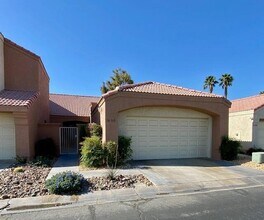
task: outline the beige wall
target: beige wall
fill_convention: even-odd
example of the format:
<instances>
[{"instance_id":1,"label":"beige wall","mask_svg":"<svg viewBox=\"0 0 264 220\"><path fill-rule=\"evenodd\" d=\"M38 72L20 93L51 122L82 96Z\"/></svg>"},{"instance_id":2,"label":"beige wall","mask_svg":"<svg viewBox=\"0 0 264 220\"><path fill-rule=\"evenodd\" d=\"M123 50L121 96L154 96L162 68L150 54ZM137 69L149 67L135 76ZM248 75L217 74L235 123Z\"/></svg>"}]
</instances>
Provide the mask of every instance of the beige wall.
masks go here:
<instances>
[{"instance_id":1,"label":"beige wall","mask_svg":"<svg viewBox=\"0 0 264 220\"><path fill-rule=\"evenodd\" d=\"M243 111L239 112L229 113L229 137L240 141L243 147L246 148L252 147L253 143L253 125L254 111L252 110L248 110L250 111Z\"/></svg>"},{"instance_id":2,"label":"beige wall","mask_svg":"<svg viewBox=\"0 0 264 220\"><path fill-rule=\"evenodd\" d=\"M228 134L228 110L230 106L230 102L228 102L224 99L218 98L206 98L198 97L178 96L155 94L136 93L128 92L119 92L119 93L106 97L99 102L98 111L100 114L100 119L103 130L103 141L111 140L116 141L118 140L118 114L119 112L133 108L148 106L159 106L178 107L182 108L191 109L210 115L212 118L212 152L211 157L215 159L220 159L219 148L221 141L221 137ZM97 111L92 114L96 115Z\"/></svg>"},{"instance_id":3,"label":"beige wall","mask_svg":"<svg viewBox=\"0 0 264 220\"><path fill-rule=\"evenodd\" d=\"M4 89L4 39L1 33L0 34L0 91Z\"/></svg>"},{"instance_id":4,"label":"beige wall","mask_svg":"<svg viewBox=\"0 0 264 220\"><path fill-rule=\"evenodd\" d=\"M5 82L5 88L11 90L35 91L38 91L39 73L38 75L39 67L39 62L37 57L30 55L22 50L6 41L5 42L4 46L4 50Z\"/></svg>"}]
</instances>

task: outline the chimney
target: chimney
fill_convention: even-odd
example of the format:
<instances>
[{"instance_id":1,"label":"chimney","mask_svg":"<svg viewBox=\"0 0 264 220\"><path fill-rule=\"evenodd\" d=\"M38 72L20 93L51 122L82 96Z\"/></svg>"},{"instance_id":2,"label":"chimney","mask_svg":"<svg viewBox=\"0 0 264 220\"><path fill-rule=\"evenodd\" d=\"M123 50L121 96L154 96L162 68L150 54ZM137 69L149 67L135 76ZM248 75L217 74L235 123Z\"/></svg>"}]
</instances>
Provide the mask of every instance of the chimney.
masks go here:
<instances>
[{"instance_id":1,"label":"chimney","mask_svg":"<svg viewBox=\"0 0 264 220\"><path fill-rule=\"evenodd\" d=\"M1 33L0 31L0 91L4 89L4 38L2 34Z\"/></svg>"}]
</instances>

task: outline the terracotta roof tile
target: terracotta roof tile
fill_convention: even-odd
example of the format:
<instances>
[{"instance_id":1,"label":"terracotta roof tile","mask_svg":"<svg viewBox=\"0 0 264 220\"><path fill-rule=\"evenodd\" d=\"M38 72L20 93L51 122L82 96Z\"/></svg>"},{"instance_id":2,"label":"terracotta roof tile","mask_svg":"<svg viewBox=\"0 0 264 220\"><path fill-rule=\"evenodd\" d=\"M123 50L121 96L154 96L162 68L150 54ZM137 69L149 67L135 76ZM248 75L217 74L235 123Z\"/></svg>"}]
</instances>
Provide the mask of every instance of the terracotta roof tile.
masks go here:
<instances>
[{"instance_id":1,"label":"terracotta roof tile","mask_svg":"<svg viewBox=\"0 0 264 220\"><path fill-rule=\"evenodd\" d=\"M205 97L212 97L223 98L223 96L218 95L206 92L190 89L185 88L173 85L166 84L155 82L147 82L143 83L135 84L121 86L117 88L119 92L120 91L132 92L147 93L164 94L175 95L190 96Z\"/></svg>"},{"instance_id":2,"label":"terracotta roof tile","mask_svg":"<svg viewBox=\"0 0 264 220\"><path fill-rule=\"evenodd\" d=\"M67 116L81 116L86 117L90 116L90 107L91 103L96 103L99 101L100 97L90 96L67 95L63 94L50 94L50 114L52 115Z\"/></svg>"},{"instance_id":3,"label":"terracotta roof tile","mask_svg":"<svg viewBox=\"0 0 264 220\"><path fill-rule=\"evenodd\" d=\"M232 105L230 109L229 108L229 112L235 112L251 110L255 110L263 106L264 106L264 94L260 94L262 95L258 95L244 98L235 100L232 101Z\"/></svg>"},{"instance_id":4,"label":"terracotta roof tile","mask_svg":"<svg viewBox=\"0 0 264 220\"><path fill-rule=\"evenodd\" d=\"M24 91L6 90L2 90L0 93L0 106L16 106L25 107L29 108L32 103L37 98L39 93L34 91Z\"/></svg>"}]
</instances>

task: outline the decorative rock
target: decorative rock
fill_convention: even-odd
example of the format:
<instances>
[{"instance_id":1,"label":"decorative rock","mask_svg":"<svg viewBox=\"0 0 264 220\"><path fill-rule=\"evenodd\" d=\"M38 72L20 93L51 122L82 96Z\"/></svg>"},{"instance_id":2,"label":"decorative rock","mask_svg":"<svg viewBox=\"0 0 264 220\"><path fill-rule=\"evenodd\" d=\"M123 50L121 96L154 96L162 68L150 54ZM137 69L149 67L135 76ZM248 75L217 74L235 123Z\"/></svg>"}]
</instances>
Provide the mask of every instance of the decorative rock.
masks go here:
<instances>
[{"instance_id":1,"label":"decorative rock","mask_svg":"<svg viewBox=\"0 0 264 220\"><path fill-rule=\"evenodd\" d=\"M0 171L0 196L1 194L0 199L17 198L22 198L32 196L45 195L49 194L47 189L45 187L45 180L50 170L50 168L42 167L38 167L26 165L24 165L23 168L24 172L18 173L13 172L14 168L10 168Z\"/></svg>"},{"instance_id":2,"label":"decorative rock","mask_svg":"<svg viewBox=\"0 0 264 220\"><path fill-rule=\"evenodd\" d=\"M2 195L1 199L9 199L11 197L8 195Z\"/></svg>"},{"instance_id":3,"label":"decorative rock","mask_svg":"<svg viewBox=\"0 0 264 220\"><path fill-rule=\"evenodd\" d=\"M141 183L146 185L147 186L151 186L154 184L148 180L144 175L140 174L141 175L129 175L125 176L121 175L116 176L114 180L111 180L107 177L94 177L87 179L89 183L89 187L90 191L95 191L108 190L115 189L130 188L134 188L136 183Z\"/></svg>"}]
</instances>

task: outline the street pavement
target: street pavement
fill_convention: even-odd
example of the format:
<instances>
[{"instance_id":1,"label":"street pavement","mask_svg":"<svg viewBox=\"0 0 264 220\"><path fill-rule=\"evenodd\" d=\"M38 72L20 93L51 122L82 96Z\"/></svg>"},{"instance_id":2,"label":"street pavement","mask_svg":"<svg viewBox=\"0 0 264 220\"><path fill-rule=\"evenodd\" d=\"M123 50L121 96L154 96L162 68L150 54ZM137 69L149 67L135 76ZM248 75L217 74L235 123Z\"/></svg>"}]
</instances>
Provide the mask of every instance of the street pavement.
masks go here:
<instances>
[{"instance_id":1,"label":"street pavement","mask_svg":"<svg viewBox=\"0 0 264 220\"><path fill-rule=\"evenodd\" d=\"M85 220L90 219L95 220L115 220L122 219L127 220L142 219L146 220L151 219L193 219L197 220L201 219L205 220L208 219L212 220L223 219L229 220L234 219L244 220L245 219L250 219L259 220L264 219L264 186L255 186L236 189L222 190L181 194L172 196L166 196L150 199L141 199L136 201L116 202L102 204L88 205L84 203L68 206L64 206L56 208L40 209L29 211L22 211L18 213L1 215L0 219L8 219L25 220L36 219L41 220L52 219L61 220L59 219L70 220Z\"/></svg>"}]
</instances>

